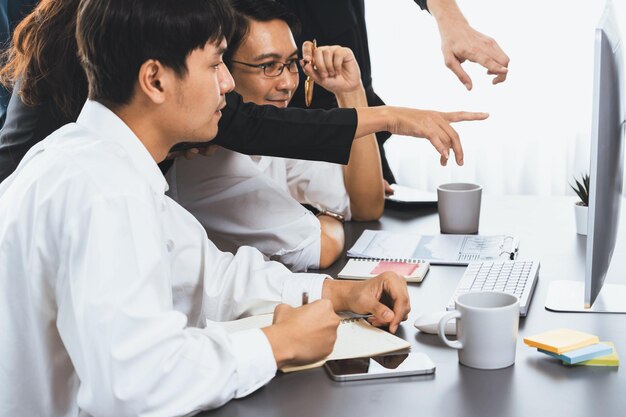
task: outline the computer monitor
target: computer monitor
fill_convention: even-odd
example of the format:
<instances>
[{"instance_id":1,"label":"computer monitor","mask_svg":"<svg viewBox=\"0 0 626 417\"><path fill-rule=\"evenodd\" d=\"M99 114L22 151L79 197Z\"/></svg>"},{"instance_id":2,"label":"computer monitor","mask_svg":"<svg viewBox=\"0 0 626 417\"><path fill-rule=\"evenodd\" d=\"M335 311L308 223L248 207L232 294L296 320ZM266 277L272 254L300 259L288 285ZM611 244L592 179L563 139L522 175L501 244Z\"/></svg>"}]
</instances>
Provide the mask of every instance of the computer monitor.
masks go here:
<instances>
[{"instance_id":1,"label":"computer monitor","mask_svg":"<svg viewBox=\"0 0 626 417\"><path fill-rule=\"evenodd\" d=\"M624 144L624 133L626 116L625 93L625 71L622 53L622 47L612 2L608 0L595 34L595 48L592 117L590 179L586 259L585 282L563 281L551 282L545 308L558 311L577 311L626 313L626 285L604 284L616 244L623 188Z\"/></svg>"}]
</instances>

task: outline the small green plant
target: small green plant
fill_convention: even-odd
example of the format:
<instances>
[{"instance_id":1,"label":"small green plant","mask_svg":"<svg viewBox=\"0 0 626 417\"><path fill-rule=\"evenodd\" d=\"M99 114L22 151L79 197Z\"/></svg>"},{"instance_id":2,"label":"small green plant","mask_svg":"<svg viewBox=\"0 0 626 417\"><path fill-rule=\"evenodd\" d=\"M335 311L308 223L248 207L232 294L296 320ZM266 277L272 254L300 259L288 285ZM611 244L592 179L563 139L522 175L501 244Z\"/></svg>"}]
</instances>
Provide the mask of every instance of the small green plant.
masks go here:
<instances>
[{"instance_id":1,"label":"small green plant","mask_svg":"<svg viewBox=\"0 0 626 417\"><path fill-rule=\"evenodd\" d=\"M589 202L589 192L590 178L589 174L581 174L580 181L578 179L574 178L576 186L570 184L570 186L579 197L583 206L587 207Z\"/></svg>"}]
</instances>

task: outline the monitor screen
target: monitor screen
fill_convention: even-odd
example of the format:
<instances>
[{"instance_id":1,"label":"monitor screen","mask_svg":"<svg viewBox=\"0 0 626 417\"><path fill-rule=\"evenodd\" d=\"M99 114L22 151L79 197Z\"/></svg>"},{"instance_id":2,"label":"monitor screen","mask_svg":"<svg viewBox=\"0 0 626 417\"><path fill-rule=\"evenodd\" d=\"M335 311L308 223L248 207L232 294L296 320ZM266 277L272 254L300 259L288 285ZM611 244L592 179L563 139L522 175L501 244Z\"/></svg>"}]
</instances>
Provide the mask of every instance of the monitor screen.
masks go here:
<instances>
[{"instance_id":1,"label":"monitor screen","mask_svg":"<svg viewBox=\"0 0 626 417\"><path fill-rule=\"evenodd\" d=\"M592 307L604 283L615 246L617 236L620 208L622 199L624 154L624 125L626 111L624 101L625 88L624 81L625 76L621 42L611 1L607 1L607 5L596 31L595 40L595 48L591 148L589 207L584 303L586 308Z\"/></svg>"}]
</instances>

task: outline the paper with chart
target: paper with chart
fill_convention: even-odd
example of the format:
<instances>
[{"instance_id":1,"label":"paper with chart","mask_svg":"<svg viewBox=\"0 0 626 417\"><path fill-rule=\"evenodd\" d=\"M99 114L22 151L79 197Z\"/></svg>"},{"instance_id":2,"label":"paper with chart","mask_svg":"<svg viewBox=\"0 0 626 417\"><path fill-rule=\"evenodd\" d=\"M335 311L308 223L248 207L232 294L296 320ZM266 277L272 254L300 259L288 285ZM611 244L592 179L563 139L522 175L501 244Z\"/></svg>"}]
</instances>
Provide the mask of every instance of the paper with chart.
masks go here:
<instances>
[{"instance_id":1,"label":"paper with chart","mask_svg":"<svg viewBox=\"0 0 626 417\"><path fill-rule=\"evenodd\" d=\"M493 260L514 259L517 253L518 240L515 236L499 235L486 236L482 235L423 235L369 230L365 230L347 254L349 257L362 258L413 260L423 260L432 264L465 265L473 261L486 261Z\"/></svg>"}]
</instances>

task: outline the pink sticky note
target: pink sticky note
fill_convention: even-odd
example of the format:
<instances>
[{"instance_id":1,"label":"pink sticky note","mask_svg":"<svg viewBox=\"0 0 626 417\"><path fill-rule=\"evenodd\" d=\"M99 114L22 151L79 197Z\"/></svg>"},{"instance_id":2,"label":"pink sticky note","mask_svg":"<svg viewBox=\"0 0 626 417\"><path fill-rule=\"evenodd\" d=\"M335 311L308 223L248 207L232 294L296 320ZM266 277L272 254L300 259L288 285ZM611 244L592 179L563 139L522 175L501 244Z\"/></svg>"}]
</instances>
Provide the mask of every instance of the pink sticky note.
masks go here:
<instances>
[{"instance_id":1,"label":"pink sticky note","mask_svg":"<svg viewBox=\"0 0 626 417\"><path fill-rule=\"evenodd\" d=\"M384 272L391 271L403 276L408 276L412 274L419 265L412 263L398 262L386 261L382 261L369 273L377 275Z\"/></svg>"}]
</instances>

